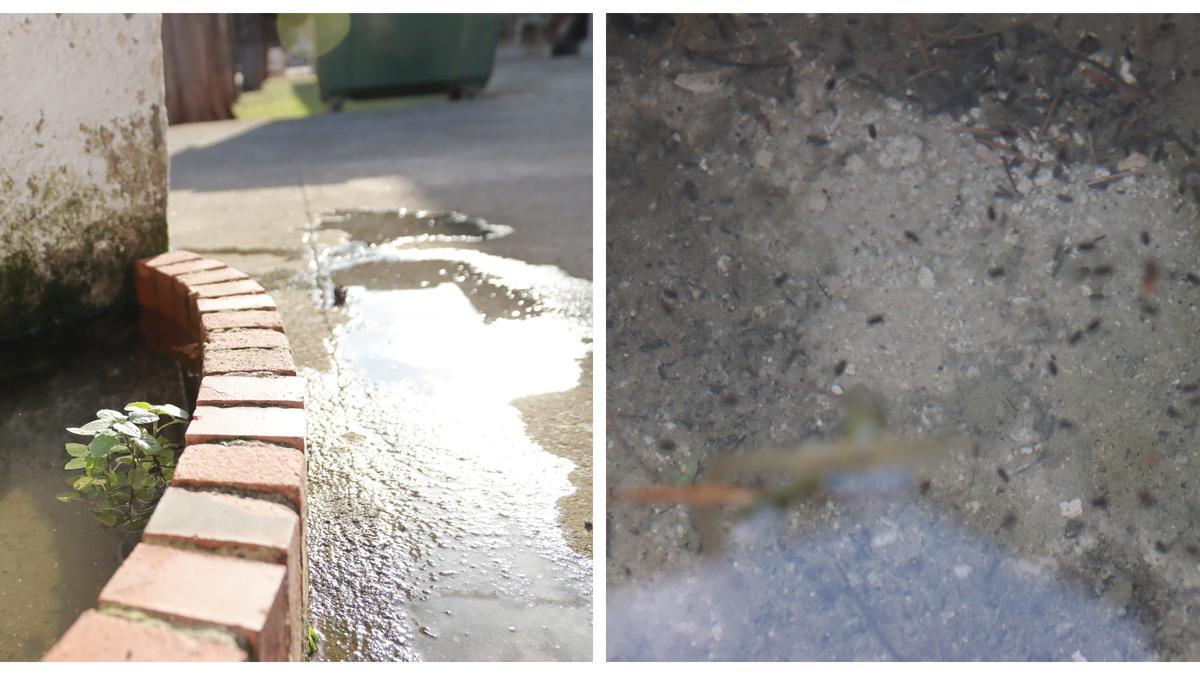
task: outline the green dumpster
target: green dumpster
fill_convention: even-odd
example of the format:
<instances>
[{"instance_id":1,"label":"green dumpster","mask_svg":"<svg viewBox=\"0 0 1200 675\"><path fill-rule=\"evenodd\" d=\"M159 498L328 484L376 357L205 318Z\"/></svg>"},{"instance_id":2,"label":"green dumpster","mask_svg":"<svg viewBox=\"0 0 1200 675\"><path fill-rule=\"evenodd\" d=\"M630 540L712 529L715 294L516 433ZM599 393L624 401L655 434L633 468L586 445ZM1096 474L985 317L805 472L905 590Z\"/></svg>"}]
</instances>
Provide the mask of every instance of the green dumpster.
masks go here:
<instances>
[{"instance_id":1,"label":"green dumpster","mask_svg":"<svg viewBox=\"0 0 1200 675\"><path fill-rule=\"evenodd\" d=\"M486 84L492 73L498 37L498 23L495 15L471 14L451 15L351 14L345 37L334 47L317 58L317 73L321 98L338 106L341 100L448 92L452 98L471 97ZM322 41L322 24L319 20L316 26L318 44Z\"/></svg>"}]
</instances>

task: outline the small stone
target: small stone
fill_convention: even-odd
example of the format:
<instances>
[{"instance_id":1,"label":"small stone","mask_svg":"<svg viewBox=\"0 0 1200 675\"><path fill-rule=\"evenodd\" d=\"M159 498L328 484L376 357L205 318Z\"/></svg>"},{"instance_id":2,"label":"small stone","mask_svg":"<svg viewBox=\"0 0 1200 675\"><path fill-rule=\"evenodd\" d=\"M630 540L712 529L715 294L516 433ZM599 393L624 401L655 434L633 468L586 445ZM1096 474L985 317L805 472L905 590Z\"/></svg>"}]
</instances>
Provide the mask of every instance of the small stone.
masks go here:
<instances>
[{"instance_id":1,"label":"small stone","mask_svg":"<svg viewBox=\"0 0 1200 675\"><path fill-rule=\"evenodd\" d=\"M836 395L842 395L844 392L843 388L837 384L835 384L831 386L831 391Z\"/></svg>"},{"instance_id":2,"label":"small stone","mask_svg":"<svg viewBox=\"0 0 1200 675\"><path fill-rule=\"evenodd\" d=\"M953 567L953 572L956 577L961 580L969 577L972 571L971 566L964 564L960 564Z\"/></svg>"},{"instance_id":3,"label":"small stone","mask_svg":"<svg viewBox=\"0 0 1200 675\"><path fill-rule=\"evenodd\" d=\"M896 542L899 537L895 529L889 529L872 537L870 544L873 549L879 549L890 545Z\"/></svg>"},{"instance_id":4,"label":"small stone","mask_svg":"<svg viewBox=\"0 0 1200 675\"><path fill-rule=\"evenodd\" d=\"M918 284L920 288L928 290L933 289L935 285L935 278L931 270L927 267L922 266L918 273Z\"/></svg>"},{"instance_id":5,"label":"small stone","mask_svg":"<svg viewBox=\"0 0 1200 675\"><path fill-rule=\"evenodd\" d=\"M1117 164L1117 170L1120 172L1134 171L1144 169L1149 166L1149 159L1144 155L1135 151Z\"/></svg>"},{"instance_id":6,"label":"small stone","mask_svg":"<svg viewBox=\"0 0 1200 675\"><path fill-rule=\"evenodd\" d=\"M857 173L861 171L865 168L865 162L858 154L852 154L845 160L845 168L848 173Z\"/></svg>"},{"instance_id":7,"label":"small stone","mask_svg":"<svg viewBox=\"0 0 1200 675\"><path fill-rule=\"evenodd\" d=\"M728 274L731 268L732 259L727 254L722 254L717 258L716 265L720 273L724 274Z\"/></svg>"},{"instance_id":8,"label":"small stone","mask_svg":"<svg viewBox=\"0 0 1200 675\"><path fill-rule=\"evenodd\" d=\"M1072 500L1060 502L1060 515L1065 518L1071 519L1076 518L1082 515L1082 503L1080 498L1076 498Z\"/></svg>"},{"instance_id":9,"label":"small stone","mask_svg":"<svg viewBox=\"0 0 1200 675\"><path fill-rule=\"evenodd\" d=\"M884 168L901 167L909 166L915 163L920 159L924 146L920 138L913 136L897 137L889 140L884 151L879 154L878 161L879 165Z\"/></svg>"},{"instance_id":10,"label":"small stone","mask_svg":"<svg viewBox=\"0 0 1200 675\"><path fill-rule=\"evenodd\" d=\"M678 75L674 81L676 85L690 92L700 94L707 94L715 92L721 89L722 85L719 71L713 71L702 73L686 73Z\"/></svg>"},{"instance_id":11,"label":"small stone","mask_svg":"<svg viewBox=\"0 0 1200 675\"><path fill-rule=\"evenodd\" d=\"M760 149L755 155L754 159L755 163L759 168L766 169L770 168L773 161L774 155L770 150L764 149Z\"/></svg>"},{"instance_id":12,"label":"small stone","mask_svg":"<svg viewBox=\"0 0 1200 675\"><path fill-rule=\"evenodd\" d=\"M821 213L827 208L828 201L825 195L820 192L814 192L809 197L808 202L808 206L814 213Z\"/></svg>"},{"instance_id":13,"label":"small stone","mask_svg":"<svg viewBox=\"0 0 1200 675\"><path fill-rule=\"evenodd\" d=\"M1071 659L1076 662L1087 662L1088 660L1083 656L1079 650L1075 650L1071 655Z\"/></svg>"}]
</instances>

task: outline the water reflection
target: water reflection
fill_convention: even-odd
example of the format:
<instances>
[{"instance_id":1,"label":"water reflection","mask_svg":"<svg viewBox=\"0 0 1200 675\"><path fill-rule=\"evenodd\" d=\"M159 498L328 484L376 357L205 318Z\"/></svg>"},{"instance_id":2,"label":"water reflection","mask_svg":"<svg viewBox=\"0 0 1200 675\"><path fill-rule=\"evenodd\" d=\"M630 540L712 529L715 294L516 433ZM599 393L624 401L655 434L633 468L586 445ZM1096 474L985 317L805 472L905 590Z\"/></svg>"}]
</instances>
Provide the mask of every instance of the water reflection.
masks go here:
<instances>
[{"instance_id":1,"label":"water reflection","mask_svg":"<svg viewBox=\"0 0 1200 675\"><path fill-rule=\"evenodd\" d=\"M611 590L608 599L608 658L616 660L1129 660L1155 657L1149 637L1125 609L1099 597L1080 582L1059 573L1051 560L1020 556L959 525L952 516L917 499L915 493L898 500L868 499L840 503L837 515L797 530L782 511L769 511L734 528L726 555L661 580Z\"/></svg>"},{"instance_id":2,"label":"water reflection","mask_svg":"<svg viewBox=\"0 0 1200 675\"><path fill-rule=\"evenodd\" d=\"M557 520L557 501L575 491L567 477L576 465L531 441L551 420L521 415L513 401L529 396L571 392L578 387L590 350L591 284L553 268L442 246L415 247L404 218L342 212L323 224L353 237L319 254L321 273L328 281L327 300L343 320L328 344L336 366L331 373L309 372L309 543L313 618L324 637L320 658L327 660L577 660L591 658L591 560L568 547ZM433 219L442 236L472 236Z\"/></svg>"}]
</instances>

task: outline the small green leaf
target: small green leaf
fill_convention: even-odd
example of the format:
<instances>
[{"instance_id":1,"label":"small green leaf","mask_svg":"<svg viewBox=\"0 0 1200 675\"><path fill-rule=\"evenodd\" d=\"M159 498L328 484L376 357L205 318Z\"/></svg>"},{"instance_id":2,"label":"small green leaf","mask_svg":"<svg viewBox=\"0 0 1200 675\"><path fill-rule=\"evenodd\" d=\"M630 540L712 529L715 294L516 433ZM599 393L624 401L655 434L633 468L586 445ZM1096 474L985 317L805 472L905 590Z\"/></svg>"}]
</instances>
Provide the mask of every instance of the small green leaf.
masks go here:
<instances>
[{"instance_id":1,"label":"small green leaf","mask_svg":"<svg viewBox=\"0 0 1200 675\"><path fill-rule=\"evenodd\" d=\"M155 422L159 419L159 415L149 411L134 409L128 416L129 421L138 424L151 424Z\"/></svg>"},{"instance_id":2,"label":"small green leaf","mask_svg":"<svg viewBox=\"0 0 1200 675\"><path fill-rule=\"evenodd\" d=\"M161 446L153 437L147 436L142 439L146 444L146 448L144 448L144 454L151 456L156 455L160 450Z\"/></svg>"},{"instance_id":3,"label":"small green leaf","mask_svg":"<svg viewBox=\"0 0 1200 675\"><path fill-rule=\"evenodd\" d=\"M114 462L118 465L125 465L132 464L136 461L134 459L131 455L125 454L115 458ZM119 446L123 448L126 446Z\"/></svg>"},{"instance_id":4,"label":"small green leaf","mask_svg":"<svg viewBox=\"0 0 1200 675\"><path fill-rule=\"evenodd\" d=\"M120 412L108 409L102 409L97 412L97 417L100 419L109 419L119 421L123 421L127 419L126 415Z\"/></svg>"},{"instance_id":5,"label":"small green leaf","mask_svg":"<svg viewBox=\"0 0 1200 675\"><path fill-rule=\"evenodd\" d=\"M76 443L66 443L65 447L68 454L73 457L84 457L88 452L88 446Z\"/></svg>"},{"instance_id":6,"label":"small green leaf","mask_svg":"<svg viewBox=\"0 0 1200 675\"><path fill-rule=\"evenodd\" d=\"M63 492L56 495L56 499L62 502L67 503L76 501L80 501L80 497L78 493L70 491L66 491L68 492Z\"/></svg>"},{"instance_id":7,"label":"small green leaf","mask_svg":"<svg viewBox=\"0 0 1200 675\"><path fill-rule=\"evenodd\" d=\"M171 404L159 404L152 407L153 411L178 419L186 418L187 413L178 407Z\"/></svg>"},{"instance_id":8,"label":"small green leaf","mask_svg":"<svg viewBox=\"0 0 1200 675\"><path fill-rule=\"evenodd\" d=\"M121 490L117 490L110 493L109 498L113 503L121 505L128 504L130 500L128 492Z\"/></svg>"},{"instance_id":9,"label":"small green leaf","mask_svg":"<svg viewBox=\"0 0 1200 675\"><path fill-rule=\"evenodd\" d=\"M141 438L130 438L130 444L143 451L143 452L147 450L150 446L146 441Z\"/></svg>"},{"instance_id":10,"label":"small green leaf","mask_svg":"<svg viewBox=\"0 0 1200 675\"><path fill-rule=\"evenodd\" d=\"M145 410L149 410L155 407L147 402L133 402L126 405L124 409L127 411L130 411L138 409Z\"/></svg>"},{"instance_id":11,"label":"small green leaf","mask_svg":"<svg viewBox=\"0 0 1200 675\"><path fill-rule=\"evenodd\" d=\"M65 429L71 433L76 435L87 436L94 436L96 432L88 431L84 430L86 429L75 427L70 427Z\"/></svg>"},{"instance_id":12,"label":"small green leaf","mask_svg":"<svg viewBox=\"0 0 1200 675\"><path fill-rule=\"evenodd\" d=\"M98 433L113 426L113 420L107 419L99 419L88 423L81 427L81 431L87 432L93 434Z\"/></svg>"},{"instance_id":13,"label":"small green leaf","mask_svg":"<svg viewBox=\"0 0 1200 675\"><path fill-rule=\"evenodd\" d=\"M97 519L100 523L106 527L113 527L121 520L122 515L119 511L113 510L102 510L94 512Z\"/></svg>"},{"instance_id":14,"label":"small green leaf","mask_svg":"<svg viewBox=\"0 0 1200 675\"><path fill-rule=\"evenodd\" d=\"M157 454L160 466L173 466L176 456L174 451L170 449L165 449Z\"/></svg>"},{"instance_id":15,"label":"small green leaf","mask_svg":"<svg viewBox=\"0 0 1200 675\"><path fill-rule=\"evenodd\" d=\"M87 461L85 458L79 457L75 457L68 462L64 467L65 470L72 470L84 468L86 467Z\"/></svg>"},{"instance_id":16,"label":"small green leaf","mask_svg":"<svg viewBox=\"0 0 1200 675\"><path fill-rule=\"evenodd\" d=\"M86 476L82 476L73 481L73 487L77 490L83 490L88 487L94 482L93 478Z\"/></svg>"},{"instance_id":17,"label":"small green leaf","mask_svg":"<svg viewBox=\"0 0 1200 675\"><path fill-rule=\"evenodd\" d=\"M138 437L141 433L141 429L131 422L125 421L120 421L112 424L112 428L120 433L133 437Z\"/></svg>"},{"instance_id":18,"label":"small green leaf","mask_svg":"<svg viewBox=\"0 0 1200 675\"><path fill-rule=\"evenodd\" d=\"M154 499L156 490L151 483L151 486L139 488L134 490L134 496L139 500L143 502L150 502Z\"/></svg>"},{"instance_id":19,"label":"small green leaf","mask_svg":"<svg viewBox=\"0 0 1200 675\"><path fill-rule=\"evenodd\" d=\"M136 518L126 523L124 527L126 531L135 532L143 530L148 523L148 518Z\"/></svg>"},{"instance_id":20,"label":"small green leaf","mask_svg":"<svg viewBox=\"0 0 1200 675\"><path fill-rule=\"evenodd\" d=\"M162 473L163 479L169 483L173 478L173 476L175 469L174 467L169 467L163 469Z\"/></svg>"},{"instance_id":21,"label":"small green leaf","mask_svg":"<svg viewBox=\"0 0 1200 675\"><path fill-rule=\"evenodd\" d=\"M118 441L115 437L106 435L99 435L89 444L88 449L93 457L99 457L108 454L114 447L118 445Z\"/></svg>"}]
</instances>

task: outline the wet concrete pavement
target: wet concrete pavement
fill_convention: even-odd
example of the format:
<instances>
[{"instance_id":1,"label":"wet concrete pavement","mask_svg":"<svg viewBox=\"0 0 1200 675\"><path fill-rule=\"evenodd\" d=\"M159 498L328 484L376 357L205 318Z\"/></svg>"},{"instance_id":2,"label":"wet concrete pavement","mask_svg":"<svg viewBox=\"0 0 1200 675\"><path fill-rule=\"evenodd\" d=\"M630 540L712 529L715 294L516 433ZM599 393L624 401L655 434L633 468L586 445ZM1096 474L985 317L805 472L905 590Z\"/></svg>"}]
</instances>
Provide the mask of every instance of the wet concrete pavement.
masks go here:
<instances>
[{"instance_id":1,"label":"wet concrete pavement","mask_svg":"<svg viewBox=\"0 0 1200 675\"><path fill-rule=\"evenodd\" d=\"M323 637L318 658L332 660L591 659L591 114L590 59L551 61L500 60L492 85L475 101L402 110L334 115L269 124L226 122L172 128L168 141L172 153L171 246L204 252L245 270L265 285L278 303L298 363L308 380L311 617ZM436 215L451 209L468 217Z\"/></svg>"},{"instance_id":2,"label":"wet concrete pavement","mask_svg":"<svg viewBox=\"0 0 1200 675\"><path fill-rule=\"evenodd\" d=\"M1195 660L1200 547L1196 532L1197 255L1191 126L1180 126L1200 96L1195 80L1172 78L1172 68L1192 60L1183 25L1135 39L1130 17L920 17L932 66L925 66L912 27L899 17L610 17L608 60L607 474L611 491L707 478L714 462L761 449L790 449L840 435L842 391L864 386L888 400L893 430L911 436L961 435L972 440L907 478L907 488L863 499L831 495L788 506L775 527L746 529L731 511L721 523L747 539L716 562L703 556L698 511L679 504L615 503L608 511L609 658L703 658L706 646L724 658L925 658ZM1096 81L1096 62L1124 54L1140 88L1171 92L1144 109ZM1183 143L1120 136L1140 126L1179 130ZM905 645L915 626L940 633L943 643ZM1048 605L1030 601L1048 592L1047 580L1059 585Z\"/></svg>"}]
</instances>

